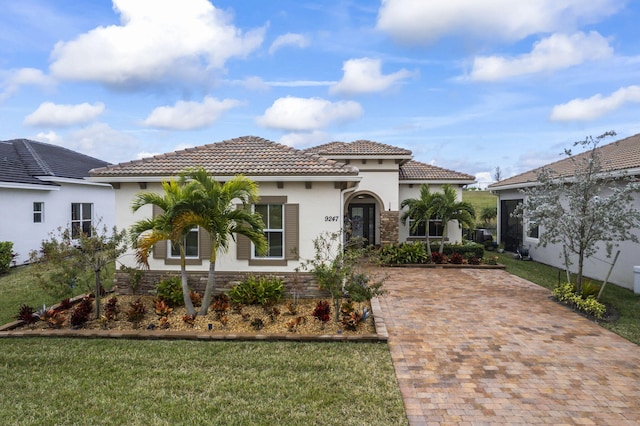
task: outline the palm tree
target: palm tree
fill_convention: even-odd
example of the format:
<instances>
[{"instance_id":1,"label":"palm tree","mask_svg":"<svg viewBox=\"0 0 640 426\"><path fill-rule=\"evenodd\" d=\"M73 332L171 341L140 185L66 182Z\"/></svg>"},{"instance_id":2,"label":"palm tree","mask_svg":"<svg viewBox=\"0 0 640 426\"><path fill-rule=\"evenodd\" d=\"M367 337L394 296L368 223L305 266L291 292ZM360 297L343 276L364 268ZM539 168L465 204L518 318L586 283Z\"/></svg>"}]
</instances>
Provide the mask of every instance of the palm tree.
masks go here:
<instances>
[{"instance_id":1,"label":"palm tree","mask_svg":"<svg viewBox=\"0 0 640 426\"><path fill-rule=\"evenodd\" d=\"M448 222L456 220L460 227L466 226L473 227L475 216L475 209L470 203L462 201L458 201L455 189L451 186L447 184L443 186L443 192L435 194L434 201L434 213L442 220L443 228L439 252L443 252L445 237L447 233Z\"/></svg>"},{"instance_id":2,"label":"palm tree","mask_svg":"<svg viewBox=\"0 0 640 426\"><path fill-rule=\"evenodd\" d=\"M187 219L189 213L188 208L193 201L193 194L190 187L185 187L172 179L161 184L165 194L161 195L153 193L141 193L137 195L132 204L132 210L135 212L145 205L152 205L162 209L161 213L152 218L143 219L133 224L130 229L133 247L136 251L136 261L148 269L148 256L154 244L165 241L171 241L174 246L178 247L180 256L181 281L183 296L188 315L195 315L195 310L191 299L187 281L185 247L185 238L193 226Z\"/></svg>"},{"instance_id":3,"label":"palm tree","mask_svg":"<svg viewBox=\"0 0 640 426\"><path fill-rule=\"evenodd\" d=\"M190 213L182 217L185 224L196 224L208 232L211 246L208 279L199 315L203 315L207 313L215 284L215 266L218 252L226 252L230 241L237 234L246 236L255 246L257 253L262 254L266 253L267 243L264 233L264 224L260 214L251 212L250 206L258 199L257 184L244 176L238 175L223 183L217 181L202 168L198 168L185 171L180 178L182 182L189 182L194 192L194 197L189 208ZM234 204L239 201L243 205L236 208Z\"/></svg>"},{"instance_id":4,"label":"palm tree","mask_svg":"<svg viewBox=\"0 0 640 426\"><path fill-rule=\"evenodd\" d=\"M406 199L401 202L401 208L408 207L408 210L404 211L401 217L402 224L406 225L407 221L411 219L411 231L417 231L420 225L424 224L425 228L425 237L427 252L430 260L431 256L431 249L428 235L429 233L429 222L435 214L434 207L435 198L437 194L431 193L428 184L423 184L420 188L420 197L416 199Z\"/></svg>"}]
</instances>

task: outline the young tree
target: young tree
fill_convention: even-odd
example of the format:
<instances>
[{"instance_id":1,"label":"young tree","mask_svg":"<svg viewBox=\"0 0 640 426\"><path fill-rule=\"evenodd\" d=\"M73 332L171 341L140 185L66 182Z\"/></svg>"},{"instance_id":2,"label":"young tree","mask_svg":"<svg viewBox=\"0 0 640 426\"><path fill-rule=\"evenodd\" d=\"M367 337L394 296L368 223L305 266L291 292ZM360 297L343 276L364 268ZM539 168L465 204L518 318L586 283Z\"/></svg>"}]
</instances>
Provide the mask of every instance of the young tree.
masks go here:
<instances>
[{"instance_id":1,"label":"young tree","mask_svg":"<svg viewBox=\"0 0 640 426\"><path fill-rule=\"evenodd\" d=\"M435 216L434 205L436 194L431 192L429 186L423 183L420 187L420 197L415 199L406 199L401 202L401 208L409 207L401 214L401 221L405 226L410 219L411 221L411 230L415 232L423 224L425 228L425 238L428 257L431 258L431 246L429 240L429 221Z\"/></svg>"},{"instance_id":2,"label":"young tree","mask_svg":"<svg viewBox=\"0 0 640 426\"><path fill-rule=\"evenodd\" d=\"M475 213L475 209L469 202L463 201L458 201L455 189L450 185L447 184L442 186L443 192L435 194L433 206L433 212L442 220L443 228L439 251L441 253L443 253L445 237L447 233L448 226L448 222L456 220L460 227L471 227L474 225Z\"/></svg>"},{"instance_id":3,"label":"young tree","mask_svg":"<svg viewBox=\"0 0 640 426\"><path fill-rule=\"evenodd\" d=\"M96 303L96 319L100 318L100 297L102 289L102 274L108 265L114 263L116 259L126 251L126 231L119 231L115 227L109 232L106 226L100 228L92 226L90 235L80 232L77 239L73 239L71 229L65 229L59 228L57 234L51 234L49 239L42 242L42 247L39 252L33 251L30 256L31 261L41 265L46 264L48 268L53 270L53 277L49 274L40 275L42 280L53 279L62 279L55 285L65 287L67 292L74 290L68 286L71 282L75 283L75 278L82 276L81 271L91 271L93 275ZM56 293L62 290L57 289Z\"/></svg>"},{"instance_id":4,"label":"young tree","mask_svg":"<svg viewBox=\"0 0 640 426\"><path fill-rule=\"evenodd\" d=\"M501 166L496 166L494 172L493 177L495 181L499 181L502 180L502 171L500 167Z\"/></svg>"},{"instance_id":5,"label":"young tree","mask_svg":"<svg viewBox=\"0 0 640 426\"><path fill-rule=\"evenodd\" d=\"M164 194L146 193L141 193L136 196L131 208L135 212L145 205L154 205L163 211L154 217L141 220L133 224L130 229L132 243L135 250L138 263L148 268L148 256L154 245L161 242L170 241L178 248L180 256L180 267L183 298L188 315L196 315L190 296L187 278L185 248L185 237L193 227L193 223L188 223L183 219L195 201L193 193L189 187L185 187L174 180L169 180L162 183Z\"/></svg>"},{"instance_id":6,"label":"young tree","mask_svg":"<svg viewBox=\"0 0 640 426\"><path fill-rule=\"evenodd\" d=\"M189 182L193 191L193 197L188 208L190 214L183 216L180 220L186 225L198 225L208 232L211 245L211 252L208 277L206 288L199 314L203 315L207 313L215 285L215 266L218 252L227 252L230 239L235 239L236 234L246 236L255 246L257 253L266 253L267 243L264 233L264 224L260 214L252 212L250 207L258 198L258 191L256 183L246 177L238 175L223 183L215 180L202 168L196 168L185 172L181 177L181 182ZM242 206L235 206L239 202Z\"/></svg>"},{"instance_id":7,"label":"young tree","mask_svg":"<svg viewBox=\"0 0 640 426\"><path fill-rule=\"evenodd\" d=\"M571 171L562 173L548 168L543 168L537 173L538 185L524 191L525 201L515 213L522 215L527 222L536 224L539 228L539 245L545 247L549 244L561 244L564 250L577 256L578 262L576 285L577 293L581 294L584 260L597 253L600 243L605 243L607 257L611 256L612 248L622 241L629 240L638 243L638 237L630 230L640 228L640 211L634 207L632 194L640 190L639 184L628 177L609 170L602 164L601 153L597 146L606 137L615 136L615 132L608 132L594 138L590 136L573 144L587 149L584 153L573 156L571 150L565 150L571 165Z\"/></svg>"}]
</instances>

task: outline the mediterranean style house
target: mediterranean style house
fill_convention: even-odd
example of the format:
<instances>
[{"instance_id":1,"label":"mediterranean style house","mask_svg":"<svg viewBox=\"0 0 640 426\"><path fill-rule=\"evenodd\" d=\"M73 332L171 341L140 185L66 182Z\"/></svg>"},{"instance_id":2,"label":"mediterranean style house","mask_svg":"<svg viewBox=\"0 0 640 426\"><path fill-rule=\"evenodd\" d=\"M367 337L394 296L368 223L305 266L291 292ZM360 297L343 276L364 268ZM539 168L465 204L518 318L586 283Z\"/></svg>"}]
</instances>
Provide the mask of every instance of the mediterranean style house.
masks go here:
<instances>
[{"instance_id":1,"label":"mediterranean style house","mask_svg":"<svg viewBox=\"0 0 640 426\"><path fill-rule=\"evenodd\" d=\"M257 257L248 239L240 238L231 244L227 253L218 257L216 268L220 277L230 279L240 273L265 273L286 276L295 272L303 259L311 259L314 255L313 241L323 232L341 232L348 221L351 235L360 237L373 245L381 245L414 239L425 239L427 231L433 238L441 236L442 226L437 220L412 235L407 227L400 223L400 203L405 199L418 197L420 184L429 184L435 192L446 183L458 189L460 198L462 186L475 182L473 176L414 161L409 150L370 141L361 140L349 143L335 142L304 150L299 150L254 136L247 136L96 169L90 172L90 181L114 186L116 201L116 223L119 228L127 228L140 219L151 217L154 213L150 205L132 213L130 206L135 196L142 191L161 192L161 182L178 176L185 168L200 166L221 182L241 173L259 184L260 199L255 208L265 212L264 220L271 244L268 256ZM206 243L209 238L201 238L202 230L194 230L189 237L193 243L188 249L188 273L196 289L207 274L210 249ZM177 269L178 260L167 243L154 246L147 277L157 277ZM449 241L461 241L461 230L455 225L447 227ZM131 253L121 261L127 266L135 267L135 256Z\"/></svg>"},{"instance_id":2,"label":"mediterranean style house","mask_svg":"<svg viewBox=\"0 0 640 426\"><path fill-rule=\"evenodd\" d=\"M504 244L507 251L514 251L520 247L528 248L532 258L539 262L564 269L564 262L561 256L563 248L558 245L538 246L538 234L544 230L523 222L521 218L511 216L517 205L523 202L523 189L536 185L538 168L489 185L488 189L498 195L498 240ZM598 147L602 165L604 170L636 178L640 178L640 134L638 134L609 144ZM640 245L627 241L619 244L620 255L608 281L630 289L634 287L634 266L640 265ZM607 258L604 246L594 257L585 261L584 274L589 277L601 280L605 278L611 266L612 259ZM574 172L573 164L570 158L565 159L543 166L563 176L571 176ZM634 198L635 207L640 209L640 194L636 194ZM640 228L634 232L640 239ZM588 153L576 154L576 159Z\"/></svg>"},{"instance_id":3,"label":"mediterranean style house","mask_svg":"<svg viewBox=\"0 0 640 426\"><path fill-rule=\"evenodd\" d=\"M28 263L30 251L40 249L41 242L60 227L87 232L99 222L110 227L114 225L114 192L111 185L85 180L92 168L108 166L108 163L59 146L24 139L0 141L0 223L0 241L9 241L13 243L13 251L18 254L14 259L15 264Z\"/></svg>"}]
</instances>

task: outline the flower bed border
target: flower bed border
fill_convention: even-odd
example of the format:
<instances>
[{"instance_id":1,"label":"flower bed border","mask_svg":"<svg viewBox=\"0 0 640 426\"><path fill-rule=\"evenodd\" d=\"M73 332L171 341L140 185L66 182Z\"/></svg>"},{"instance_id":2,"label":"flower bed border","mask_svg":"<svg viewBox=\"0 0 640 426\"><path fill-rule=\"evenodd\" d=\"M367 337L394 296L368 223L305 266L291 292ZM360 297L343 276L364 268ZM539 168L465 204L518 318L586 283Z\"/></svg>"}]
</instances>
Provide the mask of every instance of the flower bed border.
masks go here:
<instances>
[{"instance_id":1,"label":"flower bed border","mask_svg":"<svg viewBox=\"0 0 640 426\"><path fill-rule=\"evenodd\" d=\"M506 269L506 266L502 264L491 265L483 264L478 265L462 264L452 264L448 263L444 264L428 263L423 264L384 264L383 267L398 268L434 268L457 269Z\"/></svg>"},{"instance_id":2,"label":"flower bed border","mask_svg":"<svg viewBox=\"0 0 640 426\"><path fill-rule=\"evenodd\" d=\"M312 342L388 342L388 335L379 301L375 298L370 300L376 334L351 335L347 333L318 335L312 334L285 333L269 334L239 333L220 334L209 333L205 331L171 330L148 330L144 329L127 331L115 330L80 329L76 330L68 329L32 330L17 329L26 324L22 319L0 326L0 338L33 337L93 338L129 339L136 340L186 340L209 341L289 341ZM74 297L71 302L76 302L82 299L85 295Z\"/></svg>"}]
</instances>

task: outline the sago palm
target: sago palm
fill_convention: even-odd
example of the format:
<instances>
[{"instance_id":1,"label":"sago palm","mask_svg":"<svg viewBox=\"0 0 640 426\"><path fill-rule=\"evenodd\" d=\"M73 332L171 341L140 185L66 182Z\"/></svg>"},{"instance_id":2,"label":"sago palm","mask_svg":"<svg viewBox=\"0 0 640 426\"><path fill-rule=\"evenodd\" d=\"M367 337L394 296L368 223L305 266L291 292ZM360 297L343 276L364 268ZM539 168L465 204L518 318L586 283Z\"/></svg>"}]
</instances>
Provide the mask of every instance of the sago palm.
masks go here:
<instances>
[{"instance_id":1,"label":"sago palm","mask_svg":"<svg viewBox=\"0 0 640 426\"><path fill-rule=\"evenodd\" d=\"M201 316L206 314L210 303L215 285L215 267L218 252L227 252L230 240L235 240L235 235L244 235L253 243L258 254L266 253L267 243L264 233L264 224L260 214L252 212L250 206L258 200L258 184L240 174L223 183L217 181L202 168L187 170L181 177L181 182L188 182L193 192L192 205L187 209L191 212L181 218L186 224L196 224L208 232L211 246L211 253L207 283L200 311Z\"/></svg>"}]
</instances>

